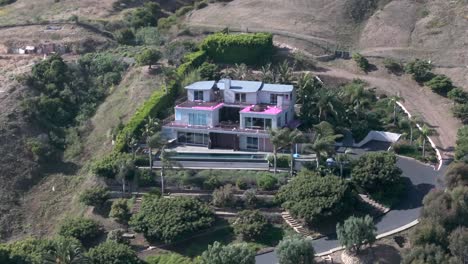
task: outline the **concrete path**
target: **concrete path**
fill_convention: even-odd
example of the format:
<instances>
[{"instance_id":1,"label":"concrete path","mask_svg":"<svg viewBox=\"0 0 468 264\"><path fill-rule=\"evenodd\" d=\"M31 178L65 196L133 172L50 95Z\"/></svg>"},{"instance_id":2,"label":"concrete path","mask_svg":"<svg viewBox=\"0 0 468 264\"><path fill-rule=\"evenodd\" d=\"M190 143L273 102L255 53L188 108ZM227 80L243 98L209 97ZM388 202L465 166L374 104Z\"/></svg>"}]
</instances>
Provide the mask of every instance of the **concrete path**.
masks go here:
<instances>
[{"instance_id":1,"label":"concrete path","mask_svg":"<svg viewBox=\"0 0 468 264\"><path fill-rule=\"evenodd\" d=\"M376 219L377 232L379 235L408 224L419 218L423 197L432 189L442 187L441 180L445 170L446 166L442 166L441 170L437 171L431 166L422 163L413 159L403 157L399 157L396 165L403 170L403 176L409 179L412 185L406 194L400 205L395 208L380 218ZM325 252L340 246L335 234L323 238L315 240L312 243L316 253L320 253ZM277 262L275 251L256 256L256 264L273 264Z\"/></svg>"}]
</instances>

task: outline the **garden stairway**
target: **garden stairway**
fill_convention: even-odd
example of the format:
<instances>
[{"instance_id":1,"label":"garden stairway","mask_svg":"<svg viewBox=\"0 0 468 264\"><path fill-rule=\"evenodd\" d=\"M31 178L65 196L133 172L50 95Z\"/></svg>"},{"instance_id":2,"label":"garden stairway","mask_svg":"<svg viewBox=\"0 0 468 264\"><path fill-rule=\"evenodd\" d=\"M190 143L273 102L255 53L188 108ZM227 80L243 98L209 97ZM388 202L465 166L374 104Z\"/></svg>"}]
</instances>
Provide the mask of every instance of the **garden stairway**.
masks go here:
<instances>
[{"instance_id":1,"label":"garden stairway","mask_svg":"<svg viewBox=\"0 0 468 264\"><path fill-rule=\"evenodd\" d=\"M137 197L136 196L135 201L132 208L131 213L134 214L138 213L140 209L142 201L142 197Z\"/></svg>"},{"instance_id":2,"label":"garden stairway","mask_svg":"<svg viewBox=\"0 0 468 264\"><path fill-rule=\"evenodd\" d=\"M291 216L289 212L282 212L281 215L282 217L288 225L294 229L294 231L302 235L307 236L309 235L309 231L305 228L295 219Z\"/></svg>"},{"instance_id":3,"label":"garden stairway","mask_svg":"<svg viewBox=\"0 0 468 264\"><path fill-rule=\"evenodd\" d=\"M390 208L386 207L383 205L370 198L368 195L363 194L359 194L359 196L361 200L362 201L370 206L377 211L378 214L381 214L379 215L386 214L389 210L390 212Z\"/></svg>"}]
</instances>

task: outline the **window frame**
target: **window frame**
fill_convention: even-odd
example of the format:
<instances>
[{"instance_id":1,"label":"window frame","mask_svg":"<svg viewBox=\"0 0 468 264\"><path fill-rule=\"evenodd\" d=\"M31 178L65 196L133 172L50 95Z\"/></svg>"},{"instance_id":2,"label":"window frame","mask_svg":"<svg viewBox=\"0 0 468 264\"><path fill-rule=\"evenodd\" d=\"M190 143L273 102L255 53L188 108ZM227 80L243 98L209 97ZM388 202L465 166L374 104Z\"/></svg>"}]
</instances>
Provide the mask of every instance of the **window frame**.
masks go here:
<instances>
[{"instance_id":1,"label":"window frame","mask_svg":"<svg viewBox=\"0 0 468 264\"><path fill-rule=\"evenodd\" d=\"M194 101L204 101L204 91L200 90L194 90Z\"/></svg>"},{"instance_id":2,"label":"window frame","mask_svg":"<svg viewBox=\"0 0 468 264\"><path fill-rule=\"evenodd\" d=\"M258 152L259 148L259 138L257 137L248 137L250 136L246 137L246 149L249 150L257 150ZM249 140L253 140L253 142L249 142ZM256 144L255 142L256 140Z\"/></svg>"}]
</instances>

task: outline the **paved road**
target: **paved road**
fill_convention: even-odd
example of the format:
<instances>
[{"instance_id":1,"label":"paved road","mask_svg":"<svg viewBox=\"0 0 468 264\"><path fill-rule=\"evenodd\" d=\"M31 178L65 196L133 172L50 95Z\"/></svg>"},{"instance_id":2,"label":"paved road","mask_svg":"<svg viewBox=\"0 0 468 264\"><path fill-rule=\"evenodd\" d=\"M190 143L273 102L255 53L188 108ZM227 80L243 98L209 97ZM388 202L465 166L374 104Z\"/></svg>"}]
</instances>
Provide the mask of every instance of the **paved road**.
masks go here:
<instances>
[{"instance_id":1,"label":"paved road","mask_svg":"<svg viewBox=\"0 0 468 264\"><path fill-rule=\"evenodd\" d=\"M383 216L376 220L377 233L381 234L389 231L418 219L422 205L422 198L433 188L441 187L441 179L445 169L445 165L439 171L435 171L433 167L421 163L412 159L399 157L397 164L403 171L403 177L407 177L412 184L401 204ZM333 235L312 241L316 253L324 252L339 246L336 235ZM277 263L275 252L270 252L256 257L256 264L272 264Z\"/></svg>"}]
</instances>

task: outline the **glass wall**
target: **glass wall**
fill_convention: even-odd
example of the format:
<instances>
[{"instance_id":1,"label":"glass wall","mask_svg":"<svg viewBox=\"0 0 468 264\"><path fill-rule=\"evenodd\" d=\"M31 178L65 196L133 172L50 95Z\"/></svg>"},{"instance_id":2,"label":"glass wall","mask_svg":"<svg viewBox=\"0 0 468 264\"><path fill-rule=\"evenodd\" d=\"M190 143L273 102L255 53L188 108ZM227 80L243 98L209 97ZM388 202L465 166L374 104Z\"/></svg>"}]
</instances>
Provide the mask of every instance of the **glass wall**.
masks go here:
<instances>
[{"instance_id":1,"label":"glass wall","mask_svg":"<svg viewBox=\"0 0 468 264\"><path fill-rule=\"evenodd\" d=\"M247 141L246 148L250 150L258 150L258 138L254 137L247 137Z\"/></svg>"},{"instance_id":2,"label":"glass wall","mask_svg":"<svg viewBox=\"0 0 468 264\"><path fill-rule=\"evenodd\" d=\"M265 129L271 128L272 120L268 118L263 118L249 117L245 117L245 128L256 129L262 129L267 130Z\"/></svg>"},{"instance_id":3,"label":"glass wall","mask_svg":"<svg viewBox=\"0 0 468 264\"><path fill-rule=\"evenodd\" d=\"M178 132L178 142L181 143L191 144L198 145L208 145L209 141L209 137L208 134L197 133L187 132Z\"/></svg>"},{"instance_id":4,"label":"glass wall","mask_svg":"<svg viewBox=\"0 0 468 264\"><path fill-rule=\"evenodd\" d=\"M195 125L206 126L207 124L207 114L197 113L189 113L189 125Z\"/></svg>"}]
</instances>

